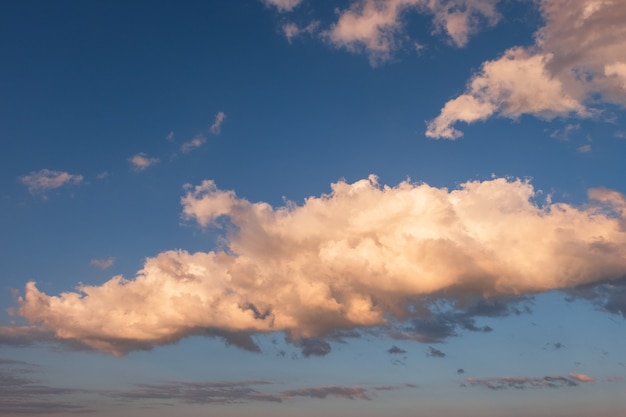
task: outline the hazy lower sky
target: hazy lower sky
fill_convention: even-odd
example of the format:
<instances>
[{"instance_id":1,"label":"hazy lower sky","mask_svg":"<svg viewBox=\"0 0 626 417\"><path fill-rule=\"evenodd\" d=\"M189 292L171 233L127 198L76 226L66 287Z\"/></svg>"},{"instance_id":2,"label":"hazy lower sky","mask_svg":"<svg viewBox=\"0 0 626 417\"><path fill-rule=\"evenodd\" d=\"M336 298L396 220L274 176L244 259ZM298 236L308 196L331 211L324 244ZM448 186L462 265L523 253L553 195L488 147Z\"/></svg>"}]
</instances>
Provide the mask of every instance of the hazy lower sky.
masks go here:
<instances>
[{"instance_id":1,"label":"hazy lower sky","mask_svg":"<svg viewBox=\"0 0 626 417\"><path fill-rule=\"evenodd\" d=\"M427 0L55 1L23 0L0 3L0 267L0 412L3 416L72 415L112 416L343 416L618 417L626 407L626 164L626 2L617 0Z\"/></svg>"}]
</instances>

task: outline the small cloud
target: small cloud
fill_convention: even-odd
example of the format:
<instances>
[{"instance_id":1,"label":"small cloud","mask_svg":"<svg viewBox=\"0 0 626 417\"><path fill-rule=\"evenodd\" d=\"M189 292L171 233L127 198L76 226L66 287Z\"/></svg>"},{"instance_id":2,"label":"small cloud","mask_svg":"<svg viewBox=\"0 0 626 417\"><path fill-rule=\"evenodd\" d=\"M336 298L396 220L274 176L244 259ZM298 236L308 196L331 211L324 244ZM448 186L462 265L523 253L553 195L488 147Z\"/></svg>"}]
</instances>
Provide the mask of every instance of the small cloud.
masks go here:
<instances>
[{"instance_id":1,"label":"small cloud","mask_svg":"<svg viewBox=\"0 0 626 417\"><path fill-rule=\"evenodd\" d=\"M45 197L45 193L49 190L72 184L76 185L81 183L83 180L83 175L76 175L65 172L46 169L43 169L39 171L34 171L25 176L19 177L19 181L28 187L29 192L34 195L41 195Z\"/></svg>"},{"instance_id":2,"label":"small cloud","mask_svg":"<svg viewBox=\"0 0 626 417\"><path fill-rule=\"evenodd\" d=\"M582 382L594 382L595 380L595 378L589 376L584 374L578 373L569 373L568 376L573 379Z\"/></svg>"},{"instance_id":3,"label":"small cloud","mask_svg":"<svg viewBox=\"0 0 626 417\"><path fill-rule=\"evenodd\" d=\"M591 144L584 144L586 145L579 146L577 149L578 152L581 153L586 153L591 152L592 148Z\"/></svg>"},{"instance_id":4,"label":"small cloud","mask_svg":"<svg viewBox=\"0 0 626 417\"><path fill-rule=\"evenodd\" d=\"M174 140L175 134L174 136L174 131L171 131L167 134L166 139L168 141L173 142Z\"/></svg>"},{"instance_id":5,"label":"small cloud","mask_svg":"<svg viewBox=\"0 0 626 417\"><path fill-rule=\"evenodd\" d=\"M580 124L567 124L563 130L558 129L551 133L549 137L565 141L569 140L572 133L577 131L580 130Z\"/></svg>"},{"instance_id":6,"label":"small cloud","mask_svg":"<svg viewBox=\"0 0 626 417\"><path fill-rule=\"evenodd\" d=\"M96 179L102 180L103 179L107 178L109 175L109 173L105 171L102 172L96 175Z\"/></svg>"},{"instance_id":7,"label":"small cloud","mask_svg":"<svg viewBox=\"0 0 626 417\"><path fill-rule=\"evenodd\" d=\"M407 353L407 351L398 347L394 345L389 349L387 351L388 353L394 355L398 355Z\"/></svg>"},{"instance_id":8,"label":"small cloud","mask_svg":"<svg viewBox=\"0 0 626 417\"><path fill-rule=\"evenodd\" d=\"M114 257L110 257L106 259L92 259L90 262L91 265L98 267L104 270L112 266L114 262Z\"/></svg>"},{"instance_id":9,"label":"small cloud","mask_svg":"<svg viewBox=\"0 0 626 417\"><path fill-rule=\"evenodd\" d=\"M204 136L200 135L196 135L192 140L187 142L183 143L181 147L181 151L184 153L188 153L197 148L201 146L206 142L206 138Z\"/></svg>"},{"instance_id":10,"label":"small cloud","mask_svg":"<svg viewBox=\"0 0 626 417\"><path fill-rule=\"evenodd\" d=\"M302 0L262 0L264 4L269 7L270 6L277 8L279 12L287 12L291 11L300 4Z\"/></svg>"},{"instance_id":11,"label":"small cloud","mask_svg":"<svg viewBox=\"0 0 626 417\"><path fill-rule=\"evenodd\" d=\"M459 368L458 370L457 368L457 374L461 375L465 373L465 370L463 368Z\"/></svg>"},{"instance_id":12,"label":"small cloud","mask_svg":"<svg viewBox=\"0 0 626 417\"><path fill-rule=\"evenodd\" d=\"M132 165L134 170L138 171L142 171L153 165L157 164L160 160L157 158L149 158L145 153L141 152L128 159L128 160Z\"/></svg>"},{"instance_id":13,"label":"small cloud","mask_svg":"<svg viewBox=\"0 0 626 417\"><path fill-rule=\"evenodd\" d=\"M306 26L301 28L294 23L293 22L289 22L283 25L282 28L284 34L287 39L288 43L292 44L292 40L299 36L303 34L307 34L311 35L315 33L319 26L319 21L313 21Z\"/></svg>"},{"instance_id":14,"label":"small cloud","mask_svg":"<svg viewBox=\"0 0 626 417\"><path fill-rule=\"evenodd\" d=\"M219 112L218 112L213 123L210 128L210 132L215 135L217 135L221 133L221 126L224 121L226 117L225 113L221 111Z\"/></svg>"},{"instance_id":15,"label":"small cloud","mask_svg":"<svg viewBox=\"0 0 626 417\"><path fill-rule=\"evenodd\" d=\"M322 339L316 338L302 338L294 344L301 348L302 354L304 357L317 356L325 356L331 352L331 347L329 343Z\"/></svg>"},{"instance_id":16,"label":"small cloud","mask_svg":"<svg viewBox=\"0 0 626 417\"><path fill-rule=\"evenodd\" d=\"M446 356L446 354L440 350L437 349L432 347L433 346L429 346L429 350L426 355L428 357L433 357L442 358Z\"/></svg>"}]
</instances>

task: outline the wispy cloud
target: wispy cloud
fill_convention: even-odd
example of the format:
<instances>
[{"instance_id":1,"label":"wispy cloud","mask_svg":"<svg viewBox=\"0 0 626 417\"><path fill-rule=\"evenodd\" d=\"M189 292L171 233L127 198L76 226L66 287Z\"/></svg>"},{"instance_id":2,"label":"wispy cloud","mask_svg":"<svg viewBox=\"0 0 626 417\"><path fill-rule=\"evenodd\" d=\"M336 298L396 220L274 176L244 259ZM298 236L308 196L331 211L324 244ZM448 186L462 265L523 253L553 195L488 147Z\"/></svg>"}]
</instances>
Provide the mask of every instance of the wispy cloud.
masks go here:
<instances>
[{"instance_id":1,"label":"wispy cloud","mask_svg":"<svg viewBox=\"0 0 626 417\"><path fill-rule=\"evenodd\" d=\"M112 397L129 400L142 400L177 401L196 404L226 404L241 403L253 401L267 401L278 402L283 401L279 395L263 393L252 387L271 384L271 382L259 380L260 381L212 382L185 382L175 381L153 384L137 384L135 389L124 391L112 391L107 394Z\"/></svg>"},{"instance_id":2,"label":"wispy cloud","mask_svg":"<svg viewBox=\"0 0 626 417\"><path fill-rule=\"evenodd\" d=\"M375 176L352 183L333 183L331 193L279 208L238 198L234 191L221 190L210 180L188 189L182 200L184 219L197 221L201 227L219 227L229 220L223 251L189 253L183 250L162 252L149 259L133 280L117 276L100 286L83 285L76 291L49 297L29 282L15 312L45 329L99 350L118 354L171 342L212 329L230 333L265 333L283 331L310 353L327 351L322 338L339 330L380 327L393 319L408 338L426 335L421 341L431 343L457 333L456 329L488 333L490 327L476 324L475 317L498 317L517 312L513 302L481 301L486 297L506 300L510 297L603 282L615 282L626 274L626 197L612 190L591 189L590 200L580 207L544 200L528 181L499 178L467 182L454 191L406 181L394 187L379 185ZM453 306L449 311L428 310L434 298Z\"/></svg>"},{"instance_id":3,"label":"wispy cloud","mask_svg":"<svg viewBox=\"0 0 626 417\"><path fill-rule=\"evenodd\" d=\"M393 345L392 347L387 350L388 353L393 355L406 354L407 352L406 350L402 349L397 346Z\"/></svg>"},{"instance_id":4,"label":"wispy cloud","mask_svg":"<svg viewBox=\"0 0 626 417\"><path fill-rule=\"evenodd\" d=\"M274 7L281 12L287 12L291 11L300 4L303 0L260 0L268 6Z\"/></svg>"},{"instance_id":5,"label":"wispy cloud","mask_svg":"<svg viewBox=\"0 0 626 417\"><path fill-rule=\"evenodd\" d=\"M333 397L351 399L363 399L370 400L371 398L367 395L367 391L361 387L324 386L318 387L288 390L280 393L283 398L302 397L318 398L321 399L328 397Z\"/></svg>"},{"instance_id":6,"label":"wispy cloud","mask_svg":"<svg viewBox=\"0 0 626 417\"><path fill-rule=\"evenodd\" d=\"M200 135L197 135L190 141L183 143L181 147L181 151L184 153L188 153L197 148L201 146L206 142L206 138L202 135L198 134Z\"/></svg>"},{"instance_id":7,"label":"wispy cloud","mask_svg":"<svg viewBox=\"0 0 626 417\"><path fill-rule=\"evenodd\" d=\"M493 390L500 390L510 388L518 389L537 388L547 388L570 387L576 386L582 383L587 383L595 381L595 379L584 374L571 373L566 376L561 376L527 377L510 377L488 378L474 378L470 377L465 380L472 386L481 386Z\"/></svg>"},{"instance_id":8,"label":"wispy cloud","mask_svg":"<svg viewBox=\"0 0 626 417\"><path fill-rule=\"evenodd\" d=\"M143 171L149 167L158 163L160 159L152 157L148 157L145 153L142 152L135 155L128 160L131 164L133 169L137 171Z\"/></svg>"},{"instance_id":9,"label":"wispy cloud","mask_svg":"<svg viewBox=\"0 0 626 417\"><path fill-rule=\"evenodd\" d=\"M224 112L220 111L216 115L213 123L210 128L210 132L215 135L217 135L221 133L221 127L223 123L226 118L226 114Z\"/></svg>"},{"instance_id":10,"label":"wispy cloud","mask_svg":"<svg viewBox=\"0 0 626 417\"><path fill-rule=\"evenodd\" d=\"M430 345L428 351L426 354L427 357L443 358L446 357L446 354L440 350L435 348L431 346Z\"/></svg>"},{"instance_id":11,"label":"wispy cloud","mask_svg":"<svg viewBox=\"0 0 626 417\"><path fill-rule=\"evenodd\" d=\"M287 41L291 44L293 39L297 38L303 34L313 35L318 29L319 25L319 21L313 21L305 26L301 27L294 23L290 22L283 24L282 29Z\"/></svg>"},{"instance_id":12,"label":"wispy cloud","mask_svg":"<svg viewBox=\"0 0 626 417\"><path fill-rule=\"evenodd\" d=\"M622 23L626 18L626 2L583 0L575 2L565 2L561 0L540 0L538 4L546 24L535 33L536 43L531 47L513 47L498 58L484 63L480 71L471 78L465 93L447 102L437 117L429 123L426 133L427 137L454 139L463 135L453 126L458 122L472 123L496 115L514 119L523 114L531 114L544 119L551 119L558 116L591 117L599 112L590 106L596 103L613 103L626 106L625 68L626 56L626 28Z\"/></svg>"},{"instance_id":13,"label":"wispy cloud","mask_svg":"<svg viewBox=\"0 0 626 417\"><path fill-rule=\"evenodd\" d=\"M112 266L114 262L115 258L111 257L104 259L91 259L90 264L94 266L96 266L102 269L106 269Z\"/></svg>"},{"instance_id":14,"label":"wispy cloud","mask_svg":"<svg viewBox=\"0 0 626 417\"><path fill-rule=\"evenodd\" d=\"M0 359L0 406L0 415L22 415L64 413L88 413L94 410L89 406L76 401L75 396L87 392L80 389L58 387L45 384L32 377L37 369L34 365L20 361Z\"/></svg>"},{"instance_id":15,"label":"wispy cloud","mask_svg":"<svg viewBox=\"0 0 626 417\"><path fill-rule=\"evenodd\" d=\"M45 197L47 191L61 187L65 185L75 185L80 184L83 180L83 175L76 175L61 171L55 171L47 169L43 169L39 171L34 171L27 175L19 177L19 181L23 184L27 186L30 193L36 195L41 195Z\"/></svg>"}]
</instances>

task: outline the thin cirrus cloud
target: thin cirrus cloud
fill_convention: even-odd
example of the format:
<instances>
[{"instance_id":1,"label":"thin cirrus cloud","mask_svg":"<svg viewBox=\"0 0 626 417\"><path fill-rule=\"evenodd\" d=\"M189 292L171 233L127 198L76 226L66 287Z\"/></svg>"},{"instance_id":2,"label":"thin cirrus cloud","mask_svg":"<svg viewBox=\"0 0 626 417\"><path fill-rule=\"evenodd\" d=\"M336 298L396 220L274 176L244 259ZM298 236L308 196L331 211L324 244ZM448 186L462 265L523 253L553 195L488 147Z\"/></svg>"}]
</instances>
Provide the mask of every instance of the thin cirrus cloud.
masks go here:
<instances>
[{"instance_id":1,"label":"thin cirrus cloud","mask_svg":"<svg viewBox=\"0 0 626 417\"><path fill-rule=\"evenodd\" d=\"M626 106L626 27L623 23L626 19L626 3L621 1L607 1L583 0L574 2L562 0L541 0L538 4L546 24L535 33L535 44L529 47L514 47L508 50L499 58L484 63L481 69L469 82L465 93L447 102L437 117L428 123L426 137L456 139L463 134L453 126L459 122L470 123L486 119L495 115L514 119L524 114L530 114L544 119L573 116L583 118L596 116L602 110L592 107L599 102Z\"/></svg>"},{"instance_id":2,"label":"thin cirrus cloud","mask_svg":"<svg viewBox=\"0 0 626 417\"><path fill-rule=\"evenodd\" d=\"M303 0L261 0L268 6L275 7L278 11L283 12L287 12L291 11L299 5Z\"/></svg>"},{"instance_id":3,"label":"thin cirrus cloud","mask_svg":"<svg viewBox=\"0 0 626 417\"><path fill-rule=\"evenodd\" d=\"M181 151L184 153L188 153L195 149L199 148L201 146L206 142L206 138L202 135L197 135L190 141L186 142L181 145Z\"/></svg>"},{"instance_id":4,"label":"thin cirrus cloud","mask_svg":"<svg viewBox=\"0 0 626 417\"><path fill-rule=\"evenodd\" d=\"M64 413L89 413L95 411L91 407L76 401L76 395L85 394L85 390L79 389L50 386L32 377L37 370L37 366L26 362L10 360L0 358L0 415L22 415Z\"/></svg>"},{"instance_id":5,"label":"thin cirrus cloud","mask_svg":"<svg viewBox=\"0 0 626 417\"><path fill-rule=\"evenodd\" d=\"M221 127L223 123L226 118L226 114L221 111L216 114L213 124L210 127L210 132L215 135L217 135L221 133Z\"/></svg>"},{"instance_id":6,"label":"thin cirrus cloud","mask_svg":"<svg viewBox=\"0 0 626 417\"><path fill-rule=\"evenodd\" d=\"M136 171L143 171L152 166L156 164L160 161L158 158L152 157L148 157L145 153L141 152L128 159L131 164L132 168Z\"/></svg>"},{"instance_id":7,"label":"thin cirrus cloud","mask_svg":"<svg viewBox=\"0 0 626 417\"><path fill-rule=\"evenodd\" d=\"M90 262L91 265L95 266L104 270L112 266L115 260L115 258L111 257L104 259L92 259Z\"/></svg>"},{"instance_id":8,"label":"thin cirrus cloud","mask_svg":"<svg viewBox=\"0 0 626 417\"><path fill-rule=\"evenodd\" d=\"M595 378L589 376L584 374L576 373L570 373L566 376L559 375L555 376L532 377L510 377L488 378L474 378L470 377L465 380L472 386L479 386L494 390L501 390L511 388L517 389L540 388L547 388L570 387L577 386L581 383L595 382Z\"/></svg>"},{"instance_id":9,"label":"thin cirrus cloud","mask_svg":"<svg viewBox=\"0 0 626 417\"><path fill-rule=\"evenodd\" d=\"M34 195L40 195L44 196L50 190L62 187L68 185L79 185L83 180L83 176L61 171L57 171L46 169L42 169L39 171L34 171L26 175L19 178L20 182L28 187L29 192Z\"/></svg>"},{"instance_id":10,"label":"thin cirrus cloud","mask_svg":"<svg viewBox=\"0 0 626 417\"><path fill-rule=\"evenodd\" d=\"M34 282L28 283L13 312L34 325L41 334L53 333L59 341L79 343L94 349L119 355L136 349L150 349L191 335L217 335L255 350L249 335L284 331L289 339L312 354L327 354L329 347L315 340L346 330L391 326L390 335L394 331L411 340L411 335L438 334L442 338L454 335L456 328L487 333L491 328L477 326L473 317L499 317L513 312L511 305L485 301L473 304L468 301L492 297L519 297L544 291L608 284L603 293L608 306L612 283L626 276L626 198L620 193L606 189L589 190L590 201L581 206L551 202L548 198L540 202L540 194L528 181L499 178L464 183L455 190L402 181L398 186L380 186L375 176L352 183L342 181L331 185L332 191L319 197L308 197L302 205L291 203L277 209L264 202L256 203L237 197L234 191L219 190L212 180L188 187L181 200L184 218L205 227L225 228L224 250L190 253L183 250L161 252L147 261L133 280L117 275L100 286L82 285L77 290L50 297L39 290ZM457 311L428 319L419 315L425 311L425 297L458 303ZM11 326L3 328L1 334L10 332ZM405 323L393 330L394 322ZM592 294L573 294L593 298Z\"/></svg>"}]
</instances>

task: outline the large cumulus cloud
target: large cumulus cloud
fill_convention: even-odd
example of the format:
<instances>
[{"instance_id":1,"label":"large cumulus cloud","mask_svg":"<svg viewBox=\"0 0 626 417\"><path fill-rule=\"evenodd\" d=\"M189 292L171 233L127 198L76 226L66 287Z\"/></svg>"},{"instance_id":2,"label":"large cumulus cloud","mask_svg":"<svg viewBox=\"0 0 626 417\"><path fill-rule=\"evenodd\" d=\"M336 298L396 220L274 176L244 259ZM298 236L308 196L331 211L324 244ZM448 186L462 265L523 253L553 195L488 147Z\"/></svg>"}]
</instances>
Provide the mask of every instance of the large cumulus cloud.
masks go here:
<instances>
[{"instance_id":1,"label":"large cumulus cloud","mask_svg":"<svg viewBox=\"0 0 626 417\"><path fill-rule=\"evenodd\" d=\"M132 280L117 276L99 286L81 285L77 290L52 296L42 293L33 282L28 284L14 311L46 334L53 333L57 339L79 342L98 350L118 354L172 342L193 334L218 335L253 346L247 335L283 331L294 341L322 336L341 330L383 325L391 321L412 319L420 311L414 305L429 295L456 300L465 297L507 297L620 279L626 275L625 197L615 191L596 189L590 192L591 201L580 207L550 201L535 190L528 181L501 178L463 183L458 189L450 190L407 181L392 187L379 185L375 176L352 183L341 181L331 185L331 193L277 208L262 202L249 202L207 180L194 187L189 186L182 200L183 217L204 227L223 228L224 236L221 250L192 253L182 250L166 251L146 260L144 267Z\"/></svg>"}]
</instances>

